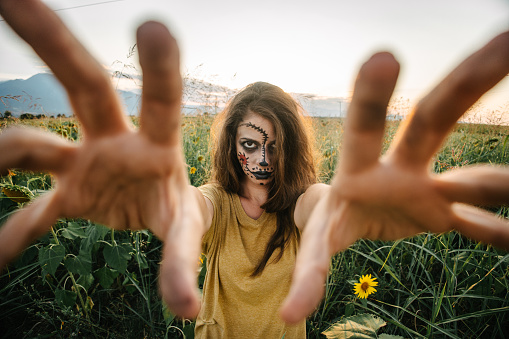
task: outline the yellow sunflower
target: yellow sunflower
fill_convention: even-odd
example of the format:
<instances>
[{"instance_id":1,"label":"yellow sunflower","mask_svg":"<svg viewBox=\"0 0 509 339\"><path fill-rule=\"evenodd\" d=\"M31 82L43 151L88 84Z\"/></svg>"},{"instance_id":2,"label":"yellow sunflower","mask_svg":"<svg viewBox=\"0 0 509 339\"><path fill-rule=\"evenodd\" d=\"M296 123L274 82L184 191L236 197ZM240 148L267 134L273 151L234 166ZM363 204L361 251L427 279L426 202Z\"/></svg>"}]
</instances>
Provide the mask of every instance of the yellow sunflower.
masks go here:
<instances>
[{"instance_id":1,"label":"yellow sunflower","mask_svg":"<svg viewBox=\"0 0 509 339\"><path fill-rule=\"evenodd\" d=\"M371 294L376 292L376 289L373 287L378 285L378 282L375 282L376 278L371 278L371 274L367 275L365 275L360 278L359 283L355 283L354 289L354 293L358 295L359 298L367 298L367 296Z\"/></svg>"},{"instance_id":2,"label":"yellow sunflower","mask_svg":"<svg viewBox=\"0 0 509 339\"><path fill-rule=\"evenodd\" d=\"M189 171L190 174L194 174L197 170L195 167L191 167Z\"/></svg>"}]
</instances>

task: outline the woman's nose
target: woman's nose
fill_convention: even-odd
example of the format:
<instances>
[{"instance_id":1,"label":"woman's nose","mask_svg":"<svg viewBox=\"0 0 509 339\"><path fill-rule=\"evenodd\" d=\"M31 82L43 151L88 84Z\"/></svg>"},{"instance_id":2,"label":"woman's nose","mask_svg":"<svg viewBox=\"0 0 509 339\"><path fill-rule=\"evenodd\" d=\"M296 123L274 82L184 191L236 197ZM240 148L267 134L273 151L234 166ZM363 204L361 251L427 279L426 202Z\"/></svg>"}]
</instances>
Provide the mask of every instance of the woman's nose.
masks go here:
<instances>
[{"instance_id":1,"label":"woman's nose","mask_svg":"<svg viewBox=\"0 0 509 339\"><path fill-rule=\"evenodd\" d=\"M260 163L259 161L259 165L262 166L268 166L268 164L265 159L264 157Z\"/></svg>"}]
</instances>

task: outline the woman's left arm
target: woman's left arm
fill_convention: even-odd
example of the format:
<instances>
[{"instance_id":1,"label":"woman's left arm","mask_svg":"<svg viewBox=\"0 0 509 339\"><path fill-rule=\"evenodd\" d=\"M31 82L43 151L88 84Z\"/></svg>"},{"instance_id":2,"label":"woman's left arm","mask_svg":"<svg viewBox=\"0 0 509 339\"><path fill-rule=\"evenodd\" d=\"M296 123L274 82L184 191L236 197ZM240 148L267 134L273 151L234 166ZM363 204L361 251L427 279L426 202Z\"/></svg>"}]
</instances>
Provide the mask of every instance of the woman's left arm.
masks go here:
<instances>
[{"instance_id":1,"label":"woman's left arm","mask_svg":"<svg viewBox=\"0 0 509 339\"><path fill-rule=\"evenodd\" d=\"M310 186L298 199L295 207L294 216L294 220L296 225L299 229L302 232L312 212L316 205L319 200L329 194L331 188L328 184L318 183Z\"/></svg>"}]
</instances>

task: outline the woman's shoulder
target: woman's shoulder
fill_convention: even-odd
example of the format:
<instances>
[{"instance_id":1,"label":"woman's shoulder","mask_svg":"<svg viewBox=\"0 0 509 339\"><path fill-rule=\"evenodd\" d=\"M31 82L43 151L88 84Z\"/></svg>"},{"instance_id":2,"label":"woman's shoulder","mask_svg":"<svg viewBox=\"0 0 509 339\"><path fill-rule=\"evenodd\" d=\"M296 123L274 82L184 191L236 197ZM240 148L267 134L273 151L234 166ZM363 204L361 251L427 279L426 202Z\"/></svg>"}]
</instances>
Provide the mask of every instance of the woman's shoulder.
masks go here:
<instances>
[{"instance_id":1,"label":"woman's shoulder","mask_svg":"<svg viewBox=\"0 0 509 339\"><path fill-rule=\"evenodd\" d=\"M218 202L223 201L226 199L231 199L231 194L228 193L220 184L212 182L213 183L208 183L199 187L198 188L204 196L210 200L214 205Z\"/></svg>"},{"instance_id":2,"label":"woman's shoulder","mask_svg":"<svg viewBox=\"0 0 509 339\"><path fill-rule=\"evenodd\" d=\"M223 187L219 184L217 183L211 182L198 187L199 190L203 193L225 194L226 194L226 192Z\"/></svg>"}]
</instances>

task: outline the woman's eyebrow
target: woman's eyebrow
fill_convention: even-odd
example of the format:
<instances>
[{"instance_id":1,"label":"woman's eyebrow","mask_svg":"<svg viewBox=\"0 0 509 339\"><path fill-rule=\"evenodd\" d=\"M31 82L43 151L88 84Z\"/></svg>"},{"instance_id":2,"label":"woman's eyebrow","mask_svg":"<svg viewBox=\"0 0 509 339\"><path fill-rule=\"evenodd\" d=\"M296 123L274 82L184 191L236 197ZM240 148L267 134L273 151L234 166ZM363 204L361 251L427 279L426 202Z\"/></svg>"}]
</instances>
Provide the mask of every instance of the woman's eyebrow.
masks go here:
<instances>
[{"instance_id":1,"label":"woman's eyebrow","mask_svg":"<svg viewBox=\"0 0 509 339\"><path fill-rule=\"evenodd\" d=\"M257 140L252 138L242 137L238 140L241 141L247 141L256 142L260 142Z\"/></svg>"}]
</instances>

